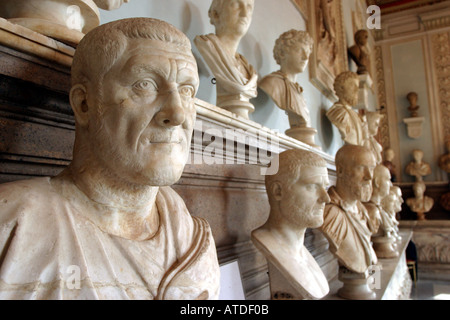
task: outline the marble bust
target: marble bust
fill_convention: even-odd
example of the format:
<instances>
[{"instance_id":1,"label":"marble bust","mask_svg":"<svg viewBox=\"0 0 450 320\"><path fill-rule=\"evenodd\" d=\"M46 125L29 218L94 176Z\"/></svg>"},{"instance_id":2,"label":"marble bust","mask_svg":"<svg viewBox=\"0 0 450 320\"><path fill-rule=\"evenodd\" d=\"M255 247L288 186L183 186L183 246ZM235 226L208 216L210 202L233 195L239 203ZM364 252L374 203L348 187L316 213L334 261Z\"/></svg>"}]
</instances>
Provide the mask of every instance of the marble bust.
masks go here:
<instances>
[{"instance_id":1,"label":"marble bust","mask_svg":"<svg viewBox=\"0 0 450 320\"><path fill-rule=\"evenodd\" d=\"M393 225L393 229L391 231L392 236L397 240L401 240L401 236L399 234L399 229L398 227L399 223L396 217L397 213L402 211L402 205L404 201L402 197L402 193L400 187L396 186L391 186L390 190L388 195L381 200L381 206L390 216L391 221Z\"/></svg>"},{"instance_id":2,"label":"marble bust","mask_svg":"<svg viewBox=\"0 0 450 320\"><path fill-rule=\"evenodd\" d=\"M329 289L327 280L317 263L304 245L304 239L306 228L318 228L323 222L323 210L325 205L330 200L326 190L328 183L328 173L325 160L316 154L309 151L297 149L292 149L280 153L279 158L279 170L274 176L267 175L265 179L266 189L270 205L270 214L265 224L252 232L252 241L266 258L269 266L269 275L272 299L320 299L328 293Z\"/></svg>"},{"instance_id":3,"label":"marble bust","mask_svg":"<svg viewBox=\"0 0 450 320\"><path fill-rule=\"evenodd\" d=\"M303 95L303 88L297 83L296 78L298 74L303 72L308 64L309 58L313 48L313 41L307 32L292 29L282 34L277 40L273 49L275 59L281 70L272 73L262 78L258 85L275 103L279 108L286 111L291 129L285 132L286 134L310 145L315 146L314 139L314 135L317 133L315 129L311 128L310 113Z\"/></svg>"},{"instance_id":4,"label":"marble bust","mask_svg":"<svg viewBox=\"0 0 450 320\"><path fill-rule=\"evenodd\" d=\"M214 299L218 297L219 285L219 268L214 241L209 224L203 219L191 216L181 198L170 186L180 178L188 158L196 113L194 99L199 83L196 61L192 53L189 39L180 31L166 22L149 18L134 18L115 21L99 26L87 34L77 47L72 66L72 85L69 96L76 123L73 159L69 166L57 176L0 184L0 248L2 255L0 270L0 299Z\"/></svg>"},{"instance_id":5,"label":"marble bust","mask_svg":"<svg viewBox=\"0 0 450 320\"><path fill-rule=\"evenodd\" d=\"M367 112L366 114L368 134L367 138L365 142L365 146L373 152L377 164L380 164L382 161L382 153L383 149L380 143L376 140L376 136L378 133L379 127L381 122L384 117L385 116L378 111L373 112Z\"/></svg>"},{"instance_id":6,"label":"marble bust","mask_svg":"<svg viewBox=\"0 0 450 320\"><path fill-rule=\"evenodd\" d=\"M340 148L336 155L336 172L337 176L336 185L329 188L328 192L331 202L325 206L324 215L324 222L320 229L328 240L331 252L337 257L340 267L340 280L345 284L337 293L343 298L354 298L358 296L363 299L374 299L374 294L363 281L368 279L368 268L376 264L378 260L371 243L371 236L378 231L380 216L369 216L377 213L368 211L363 202L369 201L372 195L372 182L373 174L376 164L372 152L365 147L347 144ZM361 284L355 285L354 280Z\"/></svg>"},{"instance_id":7,"label":"marble bust","mask_svg":"<svg viewBox=\"0 0 450 320\"><path fill-rule=\"evenodd\" d=\"M380 164L375 167L372 181L373 189L372 195L370 201L365 204L370 216L380 216L380 224L377 232L372 237L373 246L378 258L393 258L399 255L395 249L395 243L396 239L393 235L396 224L394 218L390 212L386 211L382 204L382 200L389 195L392 184L389 170L383 165Z\"/></svg>"},{"instance_id":8,"label":"marble bust","mask_svg":"<svg viewBox=\"0 0 450 320\"><path fill-rule=\"evenodd\" d=\"M349 55L356 64L357 66L357 74L368 74L370 67L370 54L367 46L369 34L367 30L362 29L357 31L354 36L355 44L351 47L348 50Z\"/></svg>"},{"instance_id":9,"label":"marble bust","mask_svg":"<svg viewBox=\"0 0 450 320\"><path fill-rule=\"evenodd\" d=\"M366 142L368 134L367 121L366 117L361 115L352 108L358 103L359 78L356 73L349 71L345 71L337 76L334 83L334 89L339 99L327 112L326 115L333 125L337 127L340 133L342 139L346 144L357 145L364 145Z\"/></svg>"},{"instance_id":10,"label":"marble bust","mask_svg":"<svg viewBox=\"0 0 450 320\"><path fill-rule=\"evenodd\" d=\"M414 149L412 152L413 161L408 164L405 168L405 173L414 177L416 181L423 181L423 177L428 175L431 174L431 168L429 164L423 161L423 158L424 154L422 150L418 149Z\"/></svg>"},{"instance_id":11,"label":"marble bust","mask_svg":"<svg viewBox=\"0 0 450 320\"><path fill-rule=\"evenodd\" d=\"M407 94L407 99L409 102L408 111L410 112L410 116L413 117L418 117L418 111L420 107L417 105L418 95L418 94L414 92L411 92Z\"/></svg>"},{"instance_id":12,"label":"marble bust","mask_svg":"<svg viewBox=\"0 0 450 320\"><path fill-rule=\"evenodd\" d=\"M396 181L396 167L394 163L393 162L394 156L395 158L395 153L393 149L392 148L388 148L384 150L384 159L382 163L385 166L389 169L391 176L391 181L394 182Z\"/></svg>"},{"instance_id":13,"label":"marble bust","mask_svg":"<svg viewBox=\"0 0 450 320\"><path fill-rule=\"evenodd\" d=\"M417 220L426 220L425 215L427 213L431 210L434 204L433 198L424 195L426 188L426 184L422 181L416 181L413 185L414 198L407 198L406 203L410 209L417 214Z\"/></svg>"},{"instance_id":14,"label":"marble bust","mask_svg":"<svg viewBox=\"0 0 450 320\"><path fill-rule=\"evenodd\" d=\"M217 106L223 108L247 119L254 110L254 106L248 101L257 96L257 86L258 76L256 71L246 58L237 52L240 41L248 31L252 18L254 4L254 0L213 0L208 13L211 23L215 28L215 34L202 35L195 37L194 42L200 53L212 72L216 80Z\"/></svg>"}]
</instances>

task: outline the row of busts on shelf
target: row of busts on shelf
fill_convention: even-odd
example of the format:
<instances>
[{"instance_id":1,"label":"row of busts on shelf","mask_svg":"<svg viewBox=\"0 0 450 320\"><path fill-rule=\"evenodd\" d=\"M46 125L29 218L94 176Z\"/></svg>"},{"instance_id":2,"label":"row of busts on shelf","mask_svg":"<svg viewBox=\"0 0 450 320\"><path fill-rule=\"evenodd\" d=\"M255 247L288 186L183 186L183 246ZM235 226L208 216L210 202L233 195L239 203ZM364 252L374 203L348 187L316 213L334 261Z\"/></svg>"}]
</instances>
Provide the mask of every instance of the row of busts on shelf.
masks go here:
<instances>
[{"instance_id":1,"label":"row of busts on shelf","mask_svg":"<svg viewBox=\"0 0 450 320\"><path fill-rule=\"evenodd\" d=\"M268 262L271 293L273 299L321 299L329 293L329 284L312 256L302 244L306 228L319 228L328 240L331 251L339 261L339 280L344 283L338 292L339 296L348 299L375 299L376 295L370 286L369 279L372 269L376 267L379 258L393 258L398 256L398 244L401 239L396 218L403 201L400 188L392 185L389 170L381 164L377 164L372 151L363 146L346 144L336 154L336 185L326 190L328 178L325 160L310 151L291 150L281 153L279 157L280 170L273 176L266 176L266 187L271 209L267 223L252 232L252 239L256 246L265 256Z\"/></svg>"},{"instance_id":2,"label":"row of busts on shelf","mask_svg":"<svg viewBox=\"0 0 450 320\"><path fill-rule=\"evenodd\" d=\"M313 40L306 31L291 30L284 33L275 41L274 57L281 69L264 77L259 82L257 72L244 56L237 52L240 41L247 32L252 20L254 0L244 0L237 2L230 2L222 0L213 0L208 13L211 23L215 28L215 33L195 37L194 42L213 74L216 81L216 105L244 118L248 119L255 108L250 100L256 97L258 86L267 93L279 108L286 111L291 129L286 130L287 135L314 147L321 148L315 144L316 129L311 127L310 113L303 95L303 89L296 81L296 77L305 70L313 49ZM8 0L0 6L0 16L7 18L12 22L20 24L45 34L67 42L77 43L85 33L99 24L99 16L97 6L103 9L110 10L120 7L126 1L120 0L42 0L38 1ZM367 74L369 67L369 53L367 48L368 34L367 30L359 30L355 35L355 45L348 49L349 53L358 66L357 74ZM352 84L341 83L348 74L338 79L335 88L339 100L337 104L346 108L351 108L358 102L359 80L351 80ZM370 145L371 135L366 132L350 132L344 140L365 139ZM336 117L330 120L339 122L339 130L344 125L348 129L347 121L360 121L352 117L341 120ZM358 128L359 131L367 131L367 128ZM350 78L358 78L356 74Z\"/></svg>"},{"instance_id":3,"label":"row of busts on shelf","mask_svg":"<svg viewBox=\"0 0 450 320\"><path fill-rule=\"evenodd\" d=\"M179 180L188 158L195 116L194 98L199 82L196 60L192 54L190 41L182 32L165 22L149 18L135 18L116 21L97 27L83 37L76 50L72 66L70 100L76 123L73 159L68 167L56 176L0 184L1 274L0 298L9 299L217 299L219 291L220 274L215 245L208 222L190 215L182 199L169 186ZM271 252L279 262L267 257L274 281L282 287L283 279L300 290L292 296L320 298L327 294L329 287L321 270L303 245L304 232L307 227L321 227L342 267L343 296L351 298L373 298L373 293L368 288L362 296L355 297L347 292L355 277L367 277L369 267L376 263L377 255L371 245L375 238L384 239L391 254L398 254L394 249L398 236L395 218L396 206L382 206L382 200L388 195L397 201L401 199L390 184L389 171L383 166L377 166L374 152L362 145L345 145L336 156L337 184L327 192L328 174L326 162L315 153L296 149L280 154L280 170L266 182L271 212L268 222L252 234L255 244L264 251ZM289 296L289 292L280 289L276 296ZM296 185L286 187L288 181Z\"/></svg>"}]
</instances>

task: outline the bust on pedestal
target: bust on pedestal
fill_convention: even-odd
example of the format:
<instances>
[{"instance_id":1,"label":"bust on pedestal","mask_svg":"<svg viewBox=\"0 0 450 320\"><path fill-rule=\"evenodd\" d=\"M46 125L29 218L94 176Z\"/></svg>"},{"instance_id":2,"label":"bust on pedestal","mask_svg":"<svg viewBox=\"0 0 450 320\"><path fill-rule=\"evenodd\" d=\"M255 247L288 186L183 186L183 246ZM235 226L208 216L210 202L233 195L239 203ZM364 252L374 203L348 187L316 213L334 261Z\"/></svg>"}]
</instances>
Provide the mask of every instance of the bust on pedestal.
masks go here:
<instances>
[{"instance_id":1,"label":"bust on pedestal","mask_svg":"<svg viewBox=\"0 0 450 320\"><path fill-rule=\"evenodd\" d=\"M419 117L418 112L419 108L420 108L417 104L418 94L414 92L410 92L407 96L407 100L408 100L410 104L408 110L410 113L410 117L402 120L407 126L407 133L409 137L415 139L419 138L422 134L422 126L425 119L424 117Z\"/></svg>"},{"instance_id":2,"label":"bust on pedestal","mask_svg":"<svg viewBox=\"0 0 450 320\"><path fill-rule=\"evenodd\" d=\"M416 181L413 185L414 198L408 198L405 203L410 207L411 211L417 213L417 220L426 220L425 214L431 210L434 204L434 200L430 197L424 195L426 188L426 184L422 181Z\"/></svg>"},{"instance_id":3,"label":"bust on pedestal","mask_svg":"<svg viewBox=\"0 0 450 320\"><path fill-rule=\"evenodd\" d=\"M329 292L328 281L314 258L304 246L304 239L306 228L318 228L323 222L323 210L325 205L330 200L326 190L328 183L328 173L325 160L308 150L292 149L279 154L279 170L277 174L271 176L267 175L265 180L267 192L271 208L269 217L265 224L252 232L252 241L266 258L269 266L269 272L270 286L272 299L278 300L283 299L321 299Z\"/></svg>"},{"instance_id":4,"label":"bust on pedestal","mask_svg":"<svg viewBox=\"0 0 450 320\"><path fill-rule=\"evenodd\" d=\"M303 89L296 81L297 74L301 73L306 69L313 46L313 41L307 32L303 31L291 30L282 34L276 41L274 49L274 57L276 61L280 66L280 70L272 73L266 76L260 81L259 86L262 90L268 94L280 109L285 110L289 119L290 129L285 134L316 148L321 148L315 144L314 137L318 131L311 127L310 113L303 95Z\"/></svg>"},{"instance_id":5,"label":"bust on pedestal","mask_svg":"<svg viewBox=\"0 0 450 320\"><path fill-rule=\"evenodd\" d=\"M202 35L195 37L194 42L200 53L212 72L216 80L217 106L223 108L244 118L249 119L249 114L254 111L254 106L248 101L257 96L257 82L258 76L256 71L241 54L237 53L238 46L241 39L246 34L251 23L254 5L254 0L231 1L227 0L213 0L208 13L211 22L215 27L215 34Z\"/></svg>"},{"instance_id":6,"label":"bust on pedestal","mask_svg":"<svg viewBox=\"0 0 450 320\"><path fill-rule=\"evenodd\" d=\"M373 190L370 202L364 203L369 212L375 212L369 215L372 216L380 215L380 224L377 232L372 237L373 246L378 258L393 258L398 256L398 253L395 249L395 243L396 239L393 235L396 224L393 216L388 212L385 209L382 205L382 200L389 195L390 189L392 186L391 177L388 169L384 165L379 165L375 168L372 182Z\"/></svg>"},{"instance_id":7,"label":"bust on pedestal","mask_svg":"<svg viewBox=\"0 0 450 320\"><path fill-rule=\"evenodd\" d=\"M334 89L339 99L327 112L326 115L333 125L337 127L341 135L342 140L347 144L356 145L365 145L366 143L368 132L366 117L361 115L352 108L358 103L358 97L359 79L357 74L350 71L346 71L337 76L334 83Z\"/></svg>"},{"instance_id":8,"label":"bust on pedestal","mask_svg":"<svg viewBox=\"0 0 450 320\"><path fill-rule=\"evenodd\" d=\"M373 299L377 296L368 285L369 270L378 260L371 243L371 236L378 231L380 218L377 212L369 212L362 203L370 200L372 193L372 180L374 169L376 165L372 152L363 146L353 145L345 145L336 153L336 171L337 177L336 186L330 188L328 192L331 202L325 206L324 215L324 223L320 229L328 239L330 250L337 258L340 266L339 279L345 284L337 293L342 297L348 299Z\"/></svg>"}]
</instances>

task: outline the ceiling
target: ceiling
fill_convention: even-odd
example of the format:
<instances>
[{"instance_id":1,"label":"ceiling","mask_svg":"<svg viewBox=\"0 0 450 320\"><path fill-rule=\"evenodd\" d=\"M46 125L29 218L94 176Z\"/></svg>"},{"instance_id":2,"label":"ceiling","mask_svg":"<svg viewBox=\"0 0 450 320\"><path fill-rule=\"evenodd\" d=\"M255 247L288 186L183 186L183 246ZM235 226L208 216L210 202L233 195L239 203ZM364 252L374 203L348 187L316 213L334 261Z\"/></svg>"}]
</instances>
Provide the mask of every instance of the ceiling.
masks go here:
<instances>
[{"instance_id":1,"label":"ceiling","mask_svg":"<svg viewBox=\"0 0 450 320\"><path fill-rule=\"evenodd\" d=\"M374 4L380 7L382 13L386 14L414 8L424 6L431 5L439 2L450 1L448 0L367 0L367 3L370 5Z\"/></svg>"}]
</instances>

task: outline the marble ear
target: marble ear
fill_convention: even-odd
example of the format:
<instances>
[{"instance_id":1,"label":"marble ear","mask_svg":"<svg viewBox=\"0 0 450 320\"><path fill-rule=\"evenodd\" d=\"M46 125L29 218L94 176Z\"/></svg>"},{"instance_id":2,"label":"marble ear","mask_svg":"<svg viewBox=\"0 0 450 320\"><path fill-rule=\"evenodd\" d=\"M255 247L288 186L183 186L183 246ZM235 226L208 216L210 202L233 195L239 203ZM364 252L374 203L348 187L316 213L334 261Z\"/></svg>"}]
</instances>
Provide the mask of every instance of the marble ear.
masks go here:
<instances>
[{"instance_id":1,"label":"marble ear","mask_svg":"<svg viewBox=\"0 0 450 320\"><path fill-rule=\"evenodd\" d=\"M281 201L282 195L282 186L280 182L276 181L274 181L270 186L270 191L273 198L274 199L277 201Z\"/></svg>"},{"instance_id":2,"label":"marble ear","mask_svg":"<svg viewBox=\"0 0 450 320\"><path fill-rule=\"evenodd\" d=\"M76 84L71 88L69 96L73 112L77 121L80 125L85 126L88 124L88 112L89 108L87 102L87 91L85 86L81 84Z\"/></svg>"}]
</instances>

